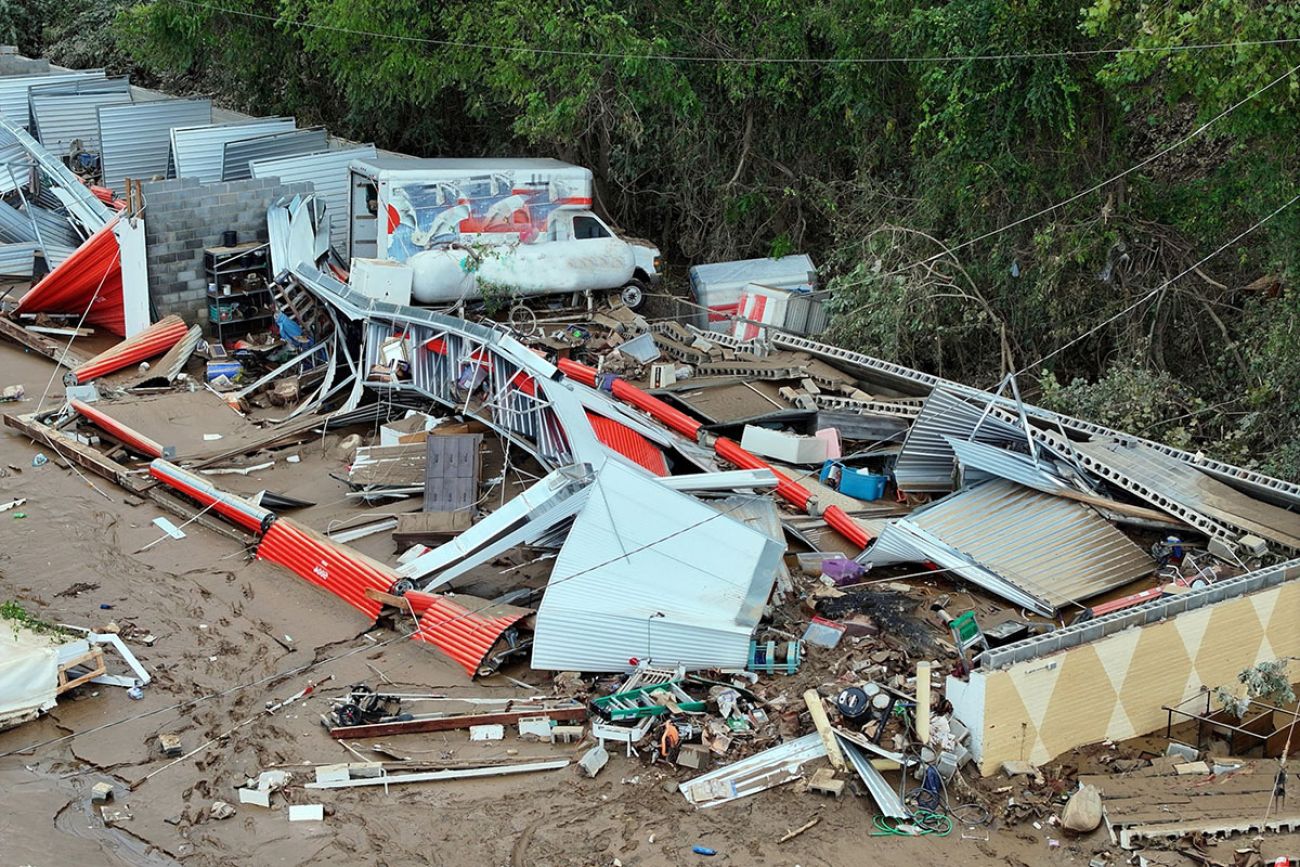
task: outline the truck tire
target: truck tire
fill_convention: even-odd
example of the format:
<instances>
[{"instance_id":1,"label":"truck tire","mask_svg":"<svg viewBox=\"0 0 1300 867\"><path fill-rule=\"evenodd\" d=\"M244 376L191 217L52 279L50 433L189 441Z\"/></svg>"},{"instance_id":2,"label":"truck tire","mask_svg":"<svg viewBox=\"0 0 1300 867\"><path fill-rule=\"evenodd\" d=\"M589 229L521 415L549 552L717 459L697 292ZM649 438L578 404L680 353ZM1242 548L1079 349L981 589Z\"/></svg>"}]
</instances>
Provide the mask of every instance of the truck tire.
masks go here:
<instances>
[{"instance_id":1,"label":"truck tire","mask_svg":"<svg viewBox=\"0 0 1300 867\"><path fill-rule=\"evenodd\" d=\"M647 288L643 282L637 279L632 279L619 290L619 297L625 306L634 311L642 307L646 300Z\"/></svg>"}]
</instances>

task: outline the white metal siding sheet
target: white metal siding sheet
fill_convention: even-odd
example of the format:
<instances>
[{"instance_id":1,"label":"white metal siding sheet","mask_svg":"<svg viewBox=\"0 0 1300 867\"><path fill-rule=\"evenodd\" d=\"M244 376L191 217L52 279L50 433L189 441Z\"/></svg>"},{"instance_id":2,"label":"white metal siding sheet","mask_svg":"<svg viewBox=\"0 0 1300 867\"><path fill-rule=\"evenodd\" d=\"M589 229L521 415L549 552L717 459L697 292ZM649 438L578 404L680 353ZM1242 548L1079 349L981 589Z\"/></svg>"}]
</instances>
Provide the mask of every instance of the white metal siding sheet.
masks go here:
<instances>
[{"instance_id":1,"label":"white metal siding sheet","mask_svg":"<svg viewBox=\"0 0 1300 867\"><path fill-rule=\"evenodd\" d=\"M354 160L375 157L376 149L372 143L360 146L307 155L255 161L250 164L250 170L253 178L279 177L282 183L309 181L313 183L316 196L325 202L330 225L331 244L340 251L346 246L349 184L349 164Z\"/></svg>"},{"instance_id":2,"label":"white metal siding sheet","mask_svg":"<svg viewBox=\"0 0 1300 867\"><path fill-rule=\"evenodd\" d=\"M23 242L19 243L0 244L0 275L26 277L32 277L34 256L38 245L34 242Z\"/></svg>"},{"instance_id":3,"label":"white metal siding sheet","mask_svg":"<svg viewBox=\"0 0 1300 867\"><path fill-rule=\"evenodd\" d=\"M898 523L914 528L1009 582L1059 607L1112 589L1151 573L1155 564L1147 554L1089 507L999 479L975 485L918 511Z\"/></svg>"},{"instance_id":4,"label":"white metal siding sheet","mask_svg":"<svg viewBox=\"0 0 1300 867\"><path fill-rule=\"evenodd\" d=\"M31 107L39 139L44 146L58 157L67 155L73 140L80 140L83 149L92 153L99 153L99 130L97 110L100 106L127 103L131 101L129 93L117 92L89 93L65 95L32 95Z\"/></svg>"},{"instance_id":5,"label":"white metal siding sheet","mask_svg":"<svg viewBox=\"0 0 1300 867\"><path fill-rule=\"evenodd\" d=\"M222 166L225 145L229 142L242 140L272 133L290 131L296 127L293 118L266 118L236 124L214 125L195 127L174 127L171 131L171 141L177 177L195 177L206 183L220 182L222 178Z\"/></svg>"},{"instance_id":6,"label":"white metal siding sheet","mask_svg":"<svg viewBox=\"0 0 1300 867\"><path fill-rule=\"evenodd\" d=\"M20 75L0 77L0 115L24 129L29 128L29 88L35 85L49 84L86 78L105 78L104 70L86 70L66 73L52 73L41 75Z\"/></svg>"},{"instance_id":7,"label":"white metal siding sheet","mask_svg":"<svg viewBox=\"0 0 1300 867\"><path fill-rule=\"evenodd\" d=\"M170 149L170 130L174 127L209 123L212 116L211 101L206 99L169 99L123 105L101 107L97 110L100 135L104 184L117 192L122 193L124 178L143 179L166 176Z\"/></svg>"},{"instance_id":8,"label":"white metal siding sheet","mask_svg":"<svg viewBox=\"0 0 1300 867\"><path fill-rule=\"evenodd\" d=\"M1260 501L1225 484L1182 461L1141 444L1126 444L1098 440L1075 445L1076 449L1086 457L1138 482L1147 488L1183 507L1294 550L1300 549L1300 514ZM1165 508L1164 504L1156 501L1158 507Z\"/></svg>"},{"instance_id":9,"label":"white metal siding sheet","mask_svg":"<svg viewBox=\"0 0 1300 867\"><path fill-rule=\"evenodd\" d=\"M750 637L771 591L783 545L688 496L665 488L643 472L612 461L601 467L594 488L560 552L536 620L533 667L552 670L621 671L636 665L629 660L650 658L654 663L694 668L742 666Z\"/></svg>"},{"instance_id":10,"label":"white metal siding sheet","mask_svg":"<svg viewBox=\"0 0 1300 867\"><path fill-rule=\"evenodd\" d=\"M297 155L320 153L328 149L328 135L323 128L317 127L273 134L228 142L224 146L222 180L227 181L245 179L251 177L249 166L250 161L273 159Z\"/></svg>"},{"instance_id":11,"label":"white metal siding sheet","mask_svg":"<svg viewBox=\"0 0 1300 867\"><path fill-rule=\"evenodd\" d=\"M992 443L1027 442L1027 436L1016 427L991 414L985 416L983 409L941 389L935 389L928 398L904 441L894 469L898 489L911 492L951 492L955 455L946 437Z\"/></svg>"},{"instance_id":12,"label":"white metal siding sheet","mask_svg":"<svg viewBox=\"0 0 1300 867\"><path fill-rule=\"evenodd\" d=\"M19 242L35 240L36 233L28 216L23 212L3 202L0 202L0 241L9 242Z\"/></svg>"},{"instance_id":13,"label":"white metal siding sheet","mask_svg":"<svg viewBox=\"0 0 1300 867\"><path fill-rule=\"evenodd\" d=\"M11 192L24 183L26 177L30 174L30 170L26 163L26 152L24 148L10 132L0 126L0 196Z\"/></svg>"}]
</instances>

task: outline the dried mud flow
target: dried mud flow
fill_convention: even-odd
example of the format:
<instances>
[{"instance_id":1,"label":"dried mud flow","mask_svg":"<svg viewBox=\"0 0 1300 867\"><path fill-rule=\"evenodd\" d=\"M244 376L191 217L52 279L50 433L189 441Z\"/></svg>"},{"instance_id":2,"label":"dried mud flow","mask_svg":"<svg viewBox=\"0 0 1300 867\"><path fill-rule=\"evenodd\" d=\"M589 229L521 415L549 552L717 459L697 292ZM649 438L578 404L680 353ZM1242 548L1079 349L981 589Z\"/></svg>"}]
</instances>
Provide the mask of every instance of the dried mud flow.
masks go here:
<instances>
[{"instance_id":1,"label":"dried mud flow","mask_svg":"<svg viewBox=\"0 0 1300 867\"><path fill-rule=\"evenodd\" d=\"M37 445L7 428L0 435L0 501L26 496L22 514L0 513L0 600L15 600L45 620L92 628L115 622L156 679L137 702L118 687L83 687L42 719L0 734L0 867L27 865L282 865L614 865L875 865L888 866L1084 864L1110 846L1103 832L1071 841L1050 826L980 829L921 839L870 836L874 809L866 796L828 800L789 786L719 808L696 812L675 790L688 773L616 754L596 779L581 778L574 769L495 779L318 792L291 785L286 801L327 805L325 821L289 824L283 796L269 810L239 803L234 787L271 766L292 770L297 784L311 779L311 764L356 760L356 754L326 734L320 720L329 696L351 683L388 678L394 691L482 697L528 694L505 676L470 684L460 667L389 628L373 627L350 608L277 567L250 560L242 545L192 523L183 539L161 541L152 519L164 513L152 502L139 503L108 481L79 474L56 459L33 468ZM327 474L343 469L328 440L301 445L301 461L249 476L218 477L223 485L249 493L264 487L317 501L316 522L329 522L356 508L340 500L344 488ZM384 746L415 761L454 762L570 756L582 747L520 742L471 743L464 731L388 738ZM237 424L220 403L153 401L134 410L181 429L176 439L194 443ZM46 360L0 344L0 385L23 382L29 398L6 411L32 412L53 372ZM329 676L319 695L268 716L263 706ZM90 801L90 787L103 780L115 784L110 823ZM162 757L156 739L162 733L178 733L190 757L178 762ZM551 678L519 666L510 674L550 692ZM236 804L235 816L220 821L209 818L214 799ZM370 538L360 546L374 556L391 558L393 551ZM777 840L816 817L819 823L787 843ZM964 790L949 792L953 801L992 796ZM370 759L373 741L349 744ZM710 859L691 853L697 844L717 851ZM63 399L56 377L46 403Z\"/></svg>"}]
</instances>

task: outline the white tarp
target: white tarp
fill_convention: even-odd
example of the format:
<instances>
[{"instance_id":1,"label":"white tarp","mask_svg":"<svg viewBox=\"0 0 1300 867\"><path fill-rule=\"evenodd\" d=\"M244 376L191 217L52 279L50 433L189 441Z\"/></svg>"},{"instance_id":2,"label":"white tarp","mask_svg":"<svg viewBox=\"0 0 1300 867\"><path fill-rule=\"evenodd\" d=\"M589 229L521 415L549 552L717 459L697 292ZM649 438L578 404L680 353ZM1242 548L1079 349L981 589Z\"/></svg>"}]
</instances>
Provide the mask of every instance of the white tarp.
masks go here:
<instances>
[{"instance_id":1,"label":"white tarp","mask_svg":"<svg viewBox=\"0 0 1300 867\"><path fill-rule=\"evenodd\" d=\"M38 713L55 706L58 683L58 666L56 645L25 630L17 629L7 621L0 621L0 729L31 719Z\"/></svg>"}]
</instances>

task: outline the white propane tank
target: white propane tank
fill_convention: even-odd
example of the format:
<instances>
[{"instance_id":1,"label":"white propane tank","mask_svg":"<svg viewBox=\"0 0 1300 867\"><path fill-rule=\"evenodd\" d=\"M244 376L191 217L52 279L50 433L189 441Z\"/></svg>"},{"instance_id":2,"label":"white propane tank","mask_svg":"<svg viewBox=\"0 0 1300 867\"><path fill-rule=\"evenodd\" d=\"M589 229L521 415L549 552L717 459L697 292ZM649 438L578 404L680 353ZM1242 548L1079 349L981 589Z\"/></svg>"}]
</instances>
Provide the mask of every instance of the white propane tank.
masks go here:
<instances>
[{"instance_id":1,"label":"white propane tank","mask_svg":"<svg viewBox=\"0 0 1300 867\"><path fill-rule=\"evenodd\" d=\"M474 249L452 248L423 251L407 260L413 272L412 294L421 304L450 304L465 298L480 298L478 283L482 281L520 296L616 289L626 284L635 272L635 257L629 245L617 237L522 244L469 245Z\"/></svg>"}]
</instances>

